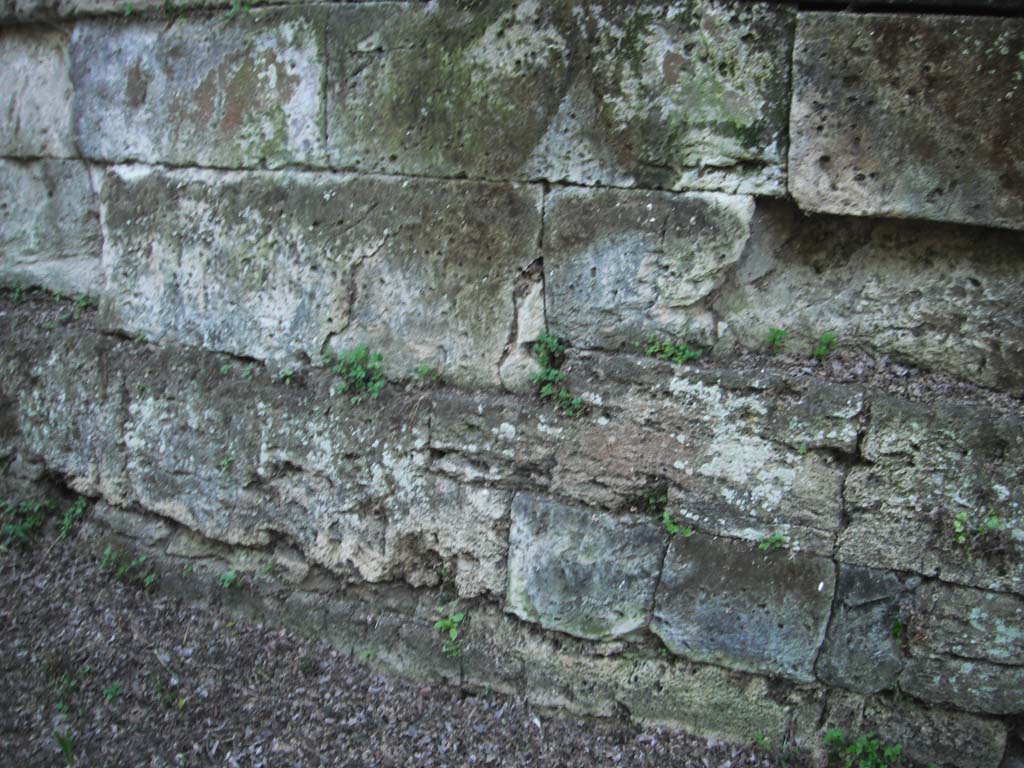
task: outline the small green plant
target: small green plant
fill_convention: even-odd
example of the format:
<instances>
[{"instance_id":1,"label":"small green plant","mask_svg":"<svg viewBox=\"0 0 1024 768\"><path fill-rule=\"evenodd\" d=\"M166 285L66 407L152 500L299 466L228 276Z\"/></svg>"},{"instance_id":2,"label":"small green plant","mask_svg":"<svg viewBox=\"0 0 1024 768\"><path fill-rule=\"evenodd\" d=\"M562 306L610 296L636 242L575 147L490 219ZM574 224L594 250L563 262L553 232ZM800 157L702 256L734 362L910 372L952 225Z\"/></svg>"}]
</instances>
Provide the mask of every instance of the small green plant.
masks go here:
<instances>
[{"instance_id":1,"label":"small green plant","mask_svg":"<svg viewBox=\"0 0 1024 768\"><path fill-rule=\"evenodd\" d=\"M787 331L783 329L775 327L770 327L765 337L764 342L770 353L774 354L782 350L787 335Z\"/></svg>"},{"instance_id":2,"label":"small green plant","mask_svg":"<svg viewBox=\"0 0 1024 768\"><path fill-rule=\"evenodd\" d=\"M223 473L229 472L235 461L234 454L228 454L222 458L218 465L219 470Z\"/></svg>"},{"instance_id":3,"label":"small green plant","mask_svg":"<svg viewBox=\"0 0 1024 768\"><path fill-rule=\"evenodd\" d=\"M376 656L376 652L369 649L364 650L360 651L359 655L362 660L367 661L373 660Z\"/></svg>"},{"instance_id":4,"label":"small green plant","mask_svg":"<svg viewBox=\"0 0 1024 768\"><path fill-rule=\"evenodd\" d=\"M582 397L574 396L564 385L567 375L559 369L564 359L565 347L562 341L553 335L541 333L533 345L533 353L542 370L531 377L531 382L538 385L541 398L552 400L559 411L570 417L582 415L584 408Z\"/></svg>"},{"instance_id":5,"label":"small green plant","mask_svg":"<svg viewBox=\"0 0 1024 768\"><path fill-rule=\"evenodd\" d=\"M96 305L96 303L94 299L86 294L81 294L75 302L75 308L80 311L84 311Z\"/></svg>"},{"instance_id":6,"label":"small green plant","mask_svg":"<svg viewBox=\"0 0 1024 768\"><path fill-rule=\"evenodd\" d=\"M901 639L905 632L906 627L901 619L897 618L894 621L891 627L891 636L895 639Z\"/></svg>"},{"instance_id":7,"label":"small green plant","mask_svg":"<svg viewBox=\"0 0 1024 768\"><path fill-rule=\"evenodd\" d=\"M422 362L418 364L416 375L418 380L426 384L439 382L441 379L441 372L426 362Z\"/></svg>"},{"instance_id":8,"label":"small green plant","mask_svg":"<svg viewBox=\"0 0 1024 768\"><path fill-rule=\"evenodd\" d=\"M294 371L291 369L285 369L280 372L276 378L278 382L282 382L286 385L291 385L294 374Z\"/></svg>"},{"instance_id":9,"label":"small green plant","mask_svg":"<svg viewBox=\"0 0 1024 768\"><path fill-rule=\"evenodd\" d=\"M132 5L126 3L123 6L123 13L126 18L132 15L134 9L133 9Z\"/></svg>"},{"instance_id":10,"label":"small green plant","mask_svg":"<svg viewBox=\"0 0 1024 768\"><path fill-rule=\"evenodd\" d=\"M979 520L977 515L972 515L966 511L961 511L952 518L953 540L957 545L964 546L982 544L984 540L998 534L1004 527L1004 522L998 514L990 513Z\"/></svg>"},{"instance_id":11,"label":"small green plant","mask_svg":"<svg viewBox=\"0 0 1024 768\"><path fill-rule=\"evenodd\" d=\"M75 762L74 751L74 739L72 734L66 732L54 731L54 736L68 766L72 766Z\"/></svg>"},{"instance_id":12,"label":"small green plant","mask_svg":"<svg viewBox=\"0 0 1024 768\"><path fill-rule=\"evenodd\" d=\"M771 551L783 548L788 544L787 538L779 532L773 532L772 534L761 541L758 545L758 549L764 551Z\"/></svg>"},{"instance_id":13,"label":"small green plant","mask_svg":"<svg viewBox=\"0 0 1024 768\"><path fill-rule=\"evenodd\" d=\"M20 304L23 299L26 288L20 284L16 284L11 288L13 300L16 304Z\"/></svg>"},{"instance_id":14,"label":"small green plant","mask_svg":"<svg viewBox=\"0 0 1024 768\"><path fill-rule=\"evenodd\" d=\"M842 729L832 729L825 734L824 742L834 763L847 768L893 768L902 764L902 745L887 745L874 734L866 734L850 741Z\"/></svg>"},{"instance_id":15,"label":"small green plant","mask_svg":"<svg viewBox=\"0 0 1024 768\"><path fill-rule=\"evenodd\" d=\"M144 344L148 344L149 340L147 336L143 333L139 333L135 338L136 343Z\"/></svg>"},{"instance_id":16,"label":"small green plant","mask_svg":"<svg viewBox=\"0 0 1024 768\"><path fill-rule=\"evenodd\" d=\"M46 501L12 501L10 502L0 502L0 552L4 552L16 546L28 549L35 542L36 534L40 532L44 525L46 512L52 505Z\"/></svg>"},{"instance_id":17,"label":"small green plant","mask_svg":"<svg viewBox=\"0 0 1024 768\"><path fill-rule=\"evenodd\" d=\"M114 682L106 687L103 694L105 702L108 704L115 702L123 693L123 686L118 682Z\"/></svg>"},{"instance_id":18,"label":"small green plant","mask_svg":"<svg viewBox=\"0 0 1024 768\"><path fill-rule=\"evenodd\" d=\"M225 15L228 20L230 20L242 13L248 14L251 8L251 4L247 2L243 2L242 0L233 0L232 5Z\"/></svg>"},{"instance_id":19,"label":"small green plant","mask_svg":"<svg viewBox=\"0 0 1024 768\"><path fill-rule=\"evenodd\" d=\"M227 363L222 365L219 370L222 375L226 375L230 374L233 368L232 364Z\"/></svg>"},{"instance_id":20,"label":"small green plant","mask_svg":"<svg viewBox=\"0 0 1024 768\"><path fill-rule=\"evenodd\" d=\"M243 367L241 375L244 379L248 381L252 381L254 377L254 364L250 363Z\"/></svg>"},{"instance_id":21,"label":"small green plant","mask_svg":"<svg viewBox=\"0 0 1024 768\"><path fill-rule=\"evenodd\" d=\"M237 586L240 580L240 576L234 568L220 574L218 580L223 589L228 589Z\"/></svg>"},{"instance_id":22,"label":"small green plant","mask_svg":"<svg viewBox=\"0 0 1024 768\"><path fill-rule=\"evenodd\" d=\"M148 589L155 583L157 576L155 572L142 569L148 561L147 555L141 555L129 560L119 555L111 546L106 546L99 567L101 572L110 571L115 580L139 584Z\"/></svg>"},{"instance_id":23,"label":"small green plant","mask_svg":"<svg viewBox=\"0 0 1024 768\"><path fill-rule=\"evenodd\" d=\"M649 336L645 346L645 355L677 364L681 364L697 360L703 355L702 350L692 347L685 343L678 344L669 340L660 339L656 336Z\"/></svg>"},{"instance_id":24,"label":"small green plant","mask_svg":"<svg viewBox=\"0 0 1024 768\"><path fill-rule=\"evenodd\" d=\"M66 539L70 532L75 522L81 518L87 509L88 503L84 497L80 497L65 511L58 537L60 539Z\"/></svg>"},{"instance_id":25,"label":"small green plant","mask_svg":"<svg viewBox=\"0 0 1024 768\"><path fill-rule=\"evenodd\" d=\"M814 349L811 354L820 360L823 360L832 354L837 347L838 339L836 332L829 331L824 333L820 336Z\"/></svg>"},{"instance_id":26,"label":"small green plant","mask_svg":"<svg viewBox=\"0 0 1024 768\"><path fill-rule=\"evenodd\" d=\"M460 626L466 618L465 612L460 611L458 612L451 612L448 616L437 621L434 625L434 629L446 635L443 651L447 656L453 657L457 657L461 655L462 651L460 635Z\"/></svg>"},{"instance_id":27,"label":"small green plant","mask_svg":"<svg viewBox=\"0 0 1024 768\"><path fill-rule=\"evenodd\" d=\"M769 750L771 747L771 740L763 733L765 732L759 730L754 735L754 743L760 748L764 750Z\"/></svg>"},{"instance_id":28,"label":"small green plant","mask_svg":"<svg viewBox=\"0 0 1024 768\"><path fill-rule=\"evenodd\" d=\"M378 353L371 353L367 345L363 344L354 348L335 355L326 352L322 359L341 379L337 386L338 393L351 393L351 402L355 404L360 402L367 396L374 400L378 397L386 382L382 366L382 355Z\"/></svg>"}]
</instances>

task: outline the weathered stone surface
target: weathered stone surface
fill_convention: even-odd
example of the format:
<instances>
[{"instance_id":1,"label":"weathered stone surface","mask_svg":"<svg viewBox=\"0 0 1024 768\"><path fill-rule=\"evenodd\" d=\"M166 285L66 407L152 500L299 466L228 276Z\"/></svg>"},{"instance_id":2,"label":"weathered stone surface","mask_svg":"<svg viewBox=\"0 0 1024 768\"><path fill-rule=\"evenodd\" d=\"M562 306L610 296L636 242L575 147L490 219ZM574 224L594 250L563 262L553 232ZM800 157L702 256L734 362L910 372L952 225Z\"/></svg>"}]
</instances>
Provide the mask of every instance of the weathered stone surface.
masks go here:
<instances>
[{"instance_id":1,"label":"weathered stone surface","mask_svg":"<svg viewBox=\"0 0 1024 768\"><path fill-rule=\"evenodd\" d=\"M835 584L835 566L826 559L805 555L790 557L788 552L763 553L747 542L713 538L698 534L691 537L675 537L670 546L657 592L651 628L673 653L695 661L709 662L740 670L787 677L799 681L813 681L813 660L824 638Z\"/></svg>"},{"instance_id":2,"label":"weathered stone surface","mask_svg":"<svg viewBox=\"0 0 1024 768\"><path fill-rule=\"evenodd\" d=\"M777 7L696 0L648 1L627 8L615 2L570 3L523 0L465 10L451 3L414 10L396 5L336 8L329 14L328 39L339 42L329 58L327 121L332 166L387 172L493 178L542 178L575 182L769 193L779 193L783 187L788 53L794 20L791 10Z\"/></svg>"},{"instance_id":3,"label":"weathered stone surface","mask_svg":"<svg viewBox=\"0 0 1024 768\"><path fill-rule=\"evenodd\" d=\"M1024 235L951 225L800 215L788 204L759 201L745 255L714 301L720 336L716 350L737 346L762 350L768 327L780 327L788 331L784 351L809 355L822 332L837 332L840 348L882 353L923 368L948 373L985 386L1024 393L1024 317L1020 311L1020 297L1024 291L1024 272L1021 268Z\"/></svg>"},{"instance_id":4,"label":"weathered stone surface","mask_svg":"<svg viewBox=\"0 0 1024 768\"><path fill-rule=\"evenodd\" d=\"M98 203L88 168L80 162L69 160L16 161L0 159L0 278L7 282L37 285L61 292L94 294L103 286L100 260L101 238Z\"/></svg>"},{"instance_id":5,"label":"weathered stone surface","mask_svg":"<svg viewBox=\"0 0 1024 768\"><path fill-rule=\"evenodd\" d=\"M869 463L854 467L846 480L845 495L850 522L839 539L839 556L842 561L875 567L908 570L971 586L1024 593L1024 558L1020 557L1024 534L1024 487L1020 482L1020 468L1024 463L1024 425L1019 418L999 415L982 407L908 403L878 396L872 400L870 422L861 450ZM967 514L967 541L958 543L954 526L956 514ZM1000 530L977 534L987 517L998 515Z\"/></svg>"},{"instance_id":6,"label":"weathered stone surface","mask_svg":"<svg viewBox=\"0 0 1024 768\"><path fill-rule=\"evenodd\" d=\"M846 214L889 215L1024 229L1024 150L1018 136L1024 115L1024 21L1016 19L913 15L870 15L801 13L798 20L794 60L793 106L791 111L790 190L803 209Z\"/></svg>"},{"instance_id":7,"label":"weathered stone surface","mask_svg":"<svg viewBox=\"0 0 1024 768\"><path fill-rule=\"evenodd\" d=\"M665 535L653 521L635 516L610 516L586 508L569 506L531 494L519 493L513 500L509 547L507 609L522 619L586 639L605 639L627 635L646 625L665 543Z\"/></svg>"},{"instance_id":8,"label":"weathered stone surface","mask_svg":"<svg viewBox=\"0 0 1024 768\"><path fill-rule=\"evenodd\" d=\"M824 644L818 658L815 669L818 678L827 684L872 693L888 689L894 685L903 666L902 644L904 604L908 599L916 580L900 578L896 573L852 566L840 566L837 587L837 599Z\"/></svg>"},{"instance_id":9,"label":"weathered stone surface","mask_svg":"<svg viewBox=\"0 0 1024 768\"><path fill-rule=\"evenodd\" d=\"M552 333L583 347L639 349L649 335L658 334L707 345L714 341L714 323L706 305L707 299L721 284L744 250L754 207L752 198L698 193L681 196L614 190L567 189L554 191L546 200L544 249L548 323Z\"/></svg>"},{"instance_id":10,"label":"weathered stone surface","mask_svg":"<svg viewBox=\"0 0 1024 768\"><path fill-rule=\"evenodd\" d=\"M1024 712L1024 667L1011 667L983 662L967 661L951 658L916 657L909 660L900 678L901 689L914 696L930 703L990 714L1019 714Z\"/></svg>"},{"instance_id":11,"label":"weathered stone surface","mask_svg":"<svg viewBox=\"0 0 1024 768\"><path fill-rule=\"evenodd\" d=\"M1024 713L1024 599L1011 595L986 592L934 582L921 587L915 597L910 636L911 657L900 679L902 689L925 700L971 710L1001 714Z\"/></svg>"},{"instance_id":12,"label":"weathered stone surface","mask_svg":"<svg viewBox=\"0 0 1024 768\"><path fill-rule=\"evenodd\" d=\"M635 508L647 492L668 490L670 514L701 530L759 542L776 531L785 534L792 547L830 555L841 523L841 491L845 470L832 451L854 452L864 411L863 394L853 387L808 386L797 396L783 377L774 380L761 373L735 374L724 369L692 370L631 356L582 353L573 355L567 365L569 387L593 404L590 415L571 420L521 398L450 392L435 400L431 430L432 470L465 482L486 482L499 487L554 494L593 507L622 512Z\"/></svg>"},{"instance_id":13,"label":"weathered stone surface","mask_svg":"<svg viewBox=\"0 0 1024 768\"><path fill-rule=\"evenodd\" d=\"M955 656L962 660L973 659L1013 665L1024 665L1024 599L1013 595L987 592L936 582L930 582L916 591L913 609L912 646L914 650L922 647L933 653Z\"/></svg>"},{"instance_id":14,"label":"weathered stone surface","mask_svg":"<svg viewBox=\"0 0 1024 768\"><path fill-rule=\"evenodd\" d=\"M701 531L758 541L776 532L784 534L792 547L830 555L841 521L841 492L844 470L831 453L808 450L845 444L840 432L852 426L855 432L863 409L855 394L842 390L819 399L824 409L814 418L807 418L805 402L793 396L782 382L755 372L739 373L717 368L690 368L629 356L582 353L571 359L569 381L571 390L600 405L603 413L583 430L569 426L570 435L561 443L552 477L552 490L610 508L630 503L651 486L667 485L670 513Z\"/></svg>"},{"instance_id":15,"label":"weathered stone surface","mask_svg":"<svg viewBox=\"0 0 1024 768\"><path fill-rule=\"evenodd\" d=\"M111 360L111 342L97 335L79 336L57 327L43 338L23 334L11 335L9 326L5 331L2 386L3 398L16 410L20 448L26 459L40 461L51 471L63 476L70 487L80 494L103 497L112 503L122 500L127 492L124 464L125 456L121 440L121 418L125 404L122 375L116 363Z\"/></svg>"},{"instance_id":16,"label":"weathered stone surface","mask_svg":"<svg viewBox=\"0 0 1024 768\"><path fill-rule=\"evenodd\" d=\"M10 157L68 157L76 154L71 133L71 85L68 64L67 36L62 29L0 29L0 70L4 73L0 86L0 155Z\"/></svg>"},{"instance_id":17,"label":"weathered stone surface","mask_svg":"<svg viewBox=\"0 0 1024 768\"><path fill-rule=\"evenodd\" d=\"M303 173L246 174L208 171L159 171L120 167L106 176L103 193L108 298L103 307L110 327L261 359L318 358L323 349L343 350L364 342L381 354L388 377L411 377L421 362L434 366L450 381L487 386L499 384L498 371L515 317L514 294L519 276L534 260L540 222L539 191L516 186Z\"/></svg>"},{"instance_id":18,"label":"weathered stone surface","mask_svg":"<svg viewBox=\"0 0 1024 768\"><path fill-rule=\"evenodd\" d=\"M612 649L562 636L555 638L538 633L512 618L483 608L471 611L472 625L462 652L464 683L480 688L486 686L527 697L535 705L606 717L621 715L624 709L635 721L655 725L669 724L709 738L749 741L751 728L761 731L775 743L790 735L812 733L821 715L820 693L793 689L779 682L709 666L667 660L649 652L609 653Z\"/></svg>"},{"instance_id":19,"label":"weathered stone surface","mask_svg":"<svg viewBox=\"0 0 1024 768\"><path fill-rule=\"evenodd\" d=\"M896 701L885 697L865 697L836 691L829 694L824 729L841 728L850 738L869 733L877 734L886 744L900 744L903 748L903 755L917 764L939 766L943 768L997 768L1002 758L1007 737L1006 726L999 721L941 708L921 706L904 697Z\"/></svg>"},{"instance_id":20,"label":"weathered stone surface","mask_svg":"<svg viewBox=\"0 0 1024 768\"><path fill-rule=\"evenodd\" d=\"M109 20L81 22L74 27L71 52L76 140L84 155L92 159L229 167L273 167L291 164L318 164L323 159L321 92L323 45L322 31L311 18L290 10L251 11L231 19L194 17L169 23L158 19L132 23Z\"/></svg>"}]
</instances>

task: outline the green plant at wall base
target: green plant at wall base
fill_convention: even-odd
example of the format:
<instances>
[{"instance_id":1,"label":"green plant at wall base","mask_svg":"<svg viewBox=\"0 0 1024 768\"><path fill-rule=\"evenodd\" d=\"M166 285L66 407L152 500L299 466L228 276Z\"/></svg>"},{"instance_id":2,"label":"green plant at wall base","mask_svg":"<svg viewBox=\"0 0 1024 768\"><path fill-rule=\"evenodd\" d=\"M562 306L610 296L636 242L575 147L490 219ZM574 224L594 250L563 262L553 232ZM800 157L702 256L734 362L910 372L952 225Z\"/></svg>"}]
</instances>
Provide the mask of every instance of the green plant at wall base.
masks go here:
<instances>
[{"instance_id":1,"label":"green plant at wall base","mask_svg":"<svg viewBox=\"0 0 1024 768\"><path fill-rule=\"evenodd\" d=\"M834 352L838 343L838 338L836 333L830 331L824 333L820 336L814 349L811 354L820 360L824 360Z\"/></svg>"},{"instance_id":2,"label":"green plant at wall base","mask_svg":"<svg viewBox=\"0 0 1024 768\"><path fill-rule=\"evenodd\" d=\"M218 580L221 586L225 589L229 589L237 585L240 579L238 572L235 569L231 569L219 575Z\"/></svg>"},{"instance_id":3,"label":"green plant at wall base","mask_svg":"<svg viewBox=\"0 0 1024 768\"><path fill-rule=\"evenodd\" d=\"M58 731L54 731L54 738L55 738L68 766L72 766L75 761L73 750L74 746L74 740L72 735Z\"/></svg>"},{"instance_id":4,"label":"green plant at wall base","mask_svg":"<svg viewBox=\"0 0 1024 768\"><path fill-rule=\"evenodd\" d=\"M88 503L84 497L80 497L65 511L58 537L58 538L63 539L67 538L75 522L82 517L87 509Z\"/></svg>"},{"instance_id":5,"label":"green plant at wall base","mask_svg":"<svg viewBox=\"0 0 1024 768\"><path fill-rule=\"evenodd\" d=\"M116 682L107 686L104 690L104 699L107 704L110 704L117 700L123 693L123 687L120 683Z\"/></svg>"},{"instance_id":6,"label":"green plant at wall base","mask_svg":"<svg viewBox=\"0 0 1024 768\"><path fill-rule=\"evenodd\" d=\"M774 354L780 351L783 347L788 332L782 328L770 327L765 337L764 342L770 352Z\"/></svg>"},{"instance_id":7,"label":"green plant at wall base","mask_svg":"<svg viewBox=\"0 0 1024 768\"><path fill-rule=\"evenodd\" d=\"M842 729L832 729L824 736L824 742L829 752L833 765L840 765L844 768L894 768L902 764L902 745L887 745L873 734L863 735L854 740L849 740Z\"/></svg>"},{"instance_id":8,"label":"green plant at wall base","mask_svg":"<svg viewBox=\"0 0 1024 768\"><path fill-rule=\"evenodd\" d=\"M290 369L285 369L280 372L277 377L277 381L282 382L287 385L289 385L292 383L292 379L294 375L294 371Z\"/></svg>"},{"instance_id":9,"label":"green plant at wall base","mask_svg":"<svg viewBox=\"0 0 1024 768\"><path fill-rule=\"evenodd\" d=\"M891 627L891 636L896 639L899 639L903 637L906 627L904 623L898 618L893 623Z\"/></svg>"},{"instance_id":10,"label":"green plant at wall base","mask_svg":"<svg viewBox=\"0 0 1024 768\"><path fill-rule=\"evenodd\" d=\"M434 629L446 635L443 651L447 656L454 657L460 656L462 652L460 634L460 626L466 618L465 612L452 612L446 617L439 620L434 624Z\"/></svg>"},{"instance_id":11,"label":"green plant at wall base","mask_svg":"<svg viewBox=\"0 0 1024 768\"><path fill-rule=\"evenodd\" d=\"M703 354L702 350L691 347L685 343L678 344L668 340L660 339L656 336L650 336L645 345L645 355L677 364L682 364L699 359Z\"/></svg>"},{"instance_id":12,"label":"green plant at wall base","mask_svg":"<svg viewBox=\"0 0 1024 768\"><path fill-rule=\"evenodd\" d=\"M45 521L45 512L50 506L49 502L41 501L5 501L0 503L0 552L5 552L15 546L28 548L34 543L36 534L42 529Z\"/></svg>"},{"instance_id":13,"label":"green plant at wall base","mask_svg":"<svg viewBox=\"0 0 1024 768\"><path fill-rule=\"evenodd\" d=\"M385 379L382 366L382 355L378 353L371 353L367 345L363 344L338 354L324 353L323 362L330 367L341 379L337 386L338 393L351 393L351 402L355 404L360 402L367 396L376 400L385 384Z\"/></svg>"},{"instance_id":14,"label":"green plant at wall base","mask_svg":"<svg viewBox=\"0 0 1024 768\"><path fill-rule=\"evenodd\" d=\"M783 548L789 543L785 536L778 532L774 532L758 544L758 549L764 551L771 551Z\"/></svg>"},{"instance_id":15,"label":"green plant at wall base","mask_svg":"<svg viewBox=\"0 0 1024 768\"><path fill-rule=\"evenodd\" d=\"M232 364L225 364L220 367L219 371L223 375L228 375L232 370Z\"/></svg>"}]
</instances>

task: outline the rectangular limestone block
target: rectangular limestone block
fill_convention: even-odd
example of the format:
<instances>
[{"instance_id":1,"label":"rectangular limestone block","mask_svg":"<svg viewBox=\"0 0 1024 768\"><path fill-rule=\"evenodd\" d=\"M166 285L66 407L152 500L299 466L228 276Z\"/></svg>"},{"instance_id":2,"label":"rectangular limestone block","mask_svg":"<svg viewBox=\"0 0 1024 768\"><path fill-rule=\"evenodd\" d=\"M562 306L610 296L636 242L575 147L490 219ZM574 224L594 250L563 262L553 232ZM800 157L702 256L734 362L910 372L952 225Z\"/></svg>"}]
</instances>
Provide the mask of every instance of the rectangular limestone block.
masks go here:
<instances>
[{"instance_id":1,"label":"rectangular limestone block","mask_svg":"<svg viewBox=\"0 0 1024 768\"><path fill-rule=\"evenodd\" d=\"M179 18L171 23L157 18L139 21L106 19L76 23L71 45L75 137L84 156L105 161L131 161L224 167L250 167L318 164L323 156L321 85L323 66L323 28L297 10L270 10L227 16Z\"/></svg>"},{"instance_id":2,"label":"rectangular limestone block","mask_svg":"<svg viewBox=\"0 0 1024 768\"><path fill-rule=\"evenodd\" d=\"M95 294L102 286L100 263L101 237L98 200L94 190L89 168L80 161L51 159L27 161L0 159L0 278L6 282L36 285L60 292Z\"/></svg>"},{"instance_id":3,"label":"rectangular limestone block","mask_svg":"<svg viewBox=\"0 0 1024 768\"><path fill-rule=\"evenodd\" d=\"M1024 19L946 16L801 13L798 20L794 58L793 103L790 118L790 191L803 209L843 214L896 216L1024 229L1024 144L1019 137L1024 118Z\"/></svg>"},{"instance_id":4,"label":"rectangular limestone block","mask_svg":"<svg viewBox=\"0 0 1024 768\"><path fill-rule=\"evenodd\" d=\"M698 534L690 537L677 536L672 540L657 591L651 629L673 653L694 661L711 663L738 670L783 677L802 682L814 681L813 662L825 636L836 581L834 564L826 558L807 555L791 555L785 551L765 552L748 542L714 538Z\"/></svg>"},{"instance_id":5,"label":"rectangular limestone block","mask_svg":"<svg viewBox=\"0 0 1024 768\"><path fill-rule=\"evenodd\" d=\"M522 619L581 638L596 640L616 638L635 632L646 626L667 536L653 520L633 515L611 516L596 510L564 504L531 494L519 493L513 499L509 548L507 610Z\"/></svg>"},{"instance_id":6,"label":"rectangular limestone block","mask_svg":"<svg viewBox=\"0 0 1024 768\"><path fill-rule=\"evenodd\" d=\"M68 51L68 30L57 28L24 27L0 30L0 114L0 157L67 157L77 154L72 140L71 119L71 86Z\"/></svg>"},{"instance_id":7,"label":"rectangular limestone block","mask_svg":"<svg viewBox=\"0 0 1024 768\"><path fill-rule=\"evenodd\" d=\"M843 490L850 522L839 538L839 560L872 567L906 570L969 586L1024 594L1024 488L1020 481L1020 468L1024 462L1024 427L1019 414L1004 414L979 406L909 403L877 395L872 401L870 422L861 449L867 463L852 468Z\"/></svg>"},{"instance_id":8,"label":"rectangular limestone block","mask_svg":"<svg viewBox=\"0 0 1024 768\"><path fill-rule=\"evenodd\" d=\"M512 185L293 172L164 171L121 166L106 175L102 195L106 233L104 261L109 297L103 308L108 326L129 332L261 359L303 358L318 361L323 351L349 349L363 343L382 353L385 373L392 377L411 376L423 362L442 372L448 380L483 386L498 384L498 369L514 318L514 291L520 274L534 261L540 222L540 190Z\"/></svg>"},{"instance_id":9,"label":"rectangular limestone block","mask_svg":"<svg viewBox=\"0 0 1024 768\"><path fill-rule=\"evenodd\" d=\"M550 331L577 346L638 351L651 333L708 346L714 339L714 323L706 304L709 296L721 285L741 256L749 236L754 206L752 197L707 193L676 195L654 192L570 189L555 190L546 200L544 256L547 315Z\"/></svg>"},{"instance_id":10,"label":"rectangular limestone block","mask_svg":"<svg viewBox=\"0 0 1024 768\"><path fill-rule=\"evenodd\" d=\"M414 7L396 4L344 6L330 10L327 33L331 45L327 92L327 128L331 166L403 174L570 181L574 183L778 194L784 190L789 48L792 40L793 12L785 7L714 0L645 0L639 3L508 0L465 9L452 2Z\"/></svg>"},{"instance_id":11,"label":"rectangular limestone block","mask_svg":"<svg viewBox=\"0 0 1024 768\"><path fill-rule=\"evenodd\" d=\"M917 590L908 628L910 658L900 678L900 688L926 701L993 714L1018 714L1024 711L1024 599L1010 594L989 592L931 581Z\"/></svg>"}]
</instances>

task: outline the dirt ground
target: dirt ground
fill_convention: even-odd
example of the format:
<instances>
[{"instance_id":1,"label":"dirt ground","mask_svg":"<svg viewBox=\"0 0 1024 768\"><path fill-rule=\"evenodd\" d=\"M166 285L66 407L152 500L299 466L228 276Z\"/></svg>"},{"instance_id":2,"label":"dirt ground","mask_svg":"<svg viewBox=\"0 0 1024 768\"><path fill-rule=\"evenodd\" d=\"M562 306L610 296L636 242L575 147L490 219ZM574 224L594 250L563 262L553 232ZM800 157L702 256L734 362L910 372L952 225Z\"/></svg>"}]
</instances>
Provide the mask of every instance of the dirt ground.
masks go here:
<instances>
[{"instance_id":1,"label":"dirt ground","mask_svg":"<svg viewBox=\"0 0 1024 768\"><path fill-rule=\"evenodd\" d=\"M804 764L793 756L770 755L752 746L725 745L662 729L641 729L623 722L585 720L538 711L519 699L496 694L472 696L448 687L426 687L390 677L317 641L231 618L210 607L197 606L162 592L158 578L147 589L140 579L119 579L73 534L59 541L52 526L36 533L31 547L13 545L0 559L0 766L18 767L75 765L102 768L145 766L466 766L759 766Z\"/></svg>"}]
</instances>

